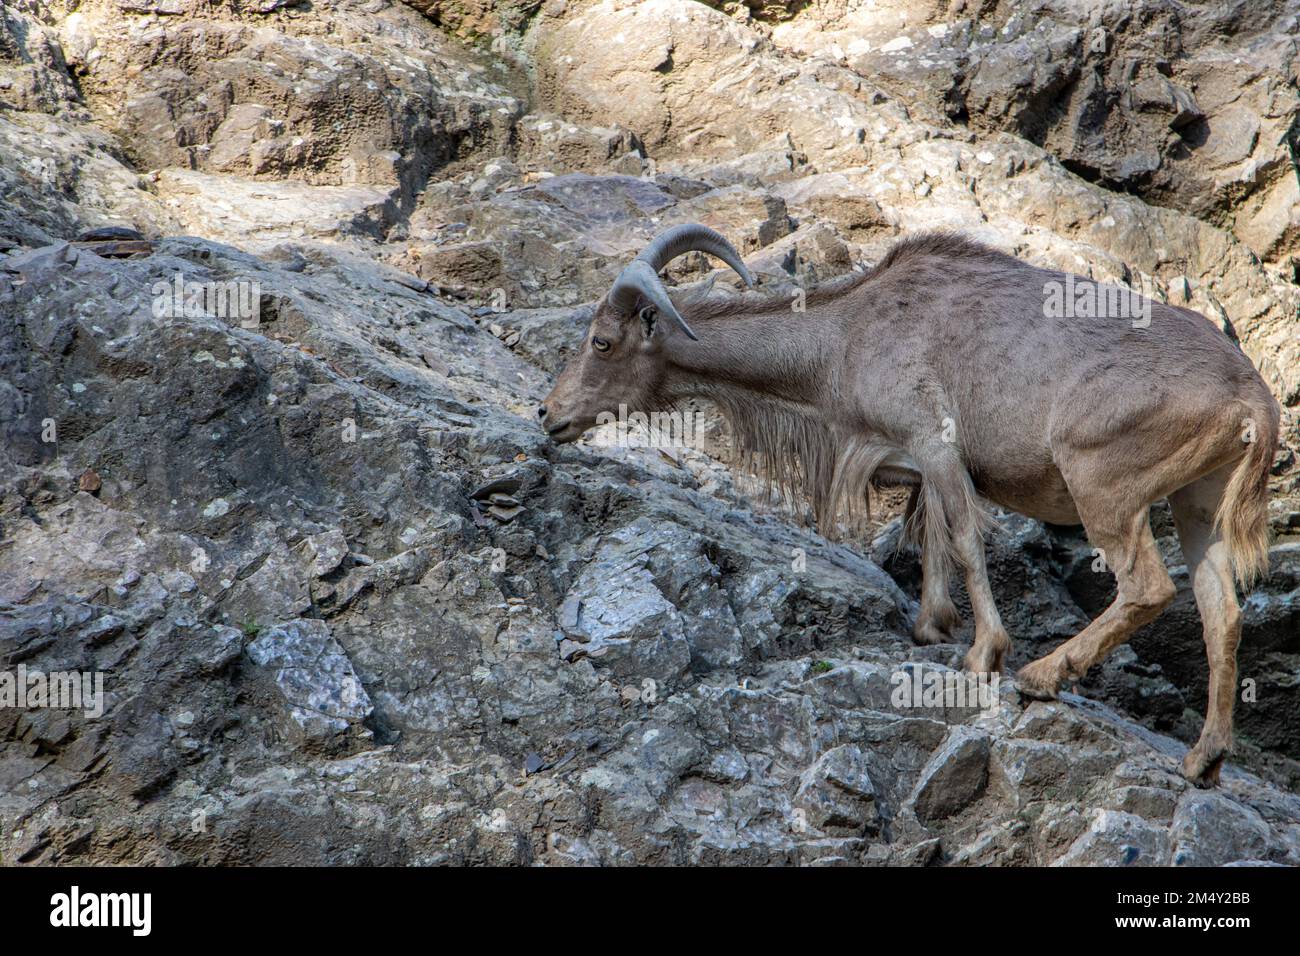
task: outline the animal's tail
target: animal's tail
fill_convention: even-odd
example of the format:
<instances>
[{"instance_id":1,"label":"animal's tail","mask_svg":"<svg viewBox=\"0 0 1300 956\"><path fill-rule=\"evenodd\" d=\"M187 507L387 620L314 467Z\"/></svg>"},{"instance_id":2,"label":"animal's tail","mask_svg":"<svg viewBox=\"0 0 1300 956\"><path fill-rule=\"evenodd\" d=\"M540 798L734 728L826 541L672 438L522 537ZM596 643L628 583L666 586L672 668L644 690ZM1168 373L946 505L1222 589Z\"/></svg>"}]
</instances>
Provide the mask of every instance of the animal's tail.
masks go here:
<instances>
[{"instance_id":1,"label":"animal's tail","mask_svg":"<svg viewBox=\"0 0 1300 956\"><path fill-rule=\"evenodd\" d=\"M1236 579L1245 590L1268 571L1268 479L1280 432L1280 407L1265 389L1262 400L1246 403L1247 413L1240 424L1242 440L1249 443L1247 452L1231 474L1215 515L1215 525L1228 545Z\"/></svg>"}]
</instances>

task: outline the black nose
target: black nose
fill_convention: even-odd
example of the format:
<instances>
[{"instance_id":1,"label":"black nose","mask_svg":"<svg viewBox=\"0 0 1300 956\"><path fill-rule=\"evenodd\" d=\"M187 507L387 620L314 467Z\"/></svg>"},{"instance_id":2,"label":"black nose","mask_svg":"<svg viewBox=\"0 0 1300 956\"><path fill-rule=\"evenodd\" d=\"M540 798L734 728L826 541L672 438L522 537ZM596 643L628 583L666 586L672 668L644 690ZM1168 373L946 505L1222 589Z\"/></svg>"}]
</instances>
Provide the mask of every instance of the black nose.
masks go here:
<instances>
[{"instance_id":1,"label":"black nose","mask_svg":"<svg viewBox=\"0 0 1300 956\"><path fill-rule=\"evenodd\" d=\"M537 413L540 420L544 420L548 414L548 410L544 404L538 406Z\"/></svg>"}]
</instances>

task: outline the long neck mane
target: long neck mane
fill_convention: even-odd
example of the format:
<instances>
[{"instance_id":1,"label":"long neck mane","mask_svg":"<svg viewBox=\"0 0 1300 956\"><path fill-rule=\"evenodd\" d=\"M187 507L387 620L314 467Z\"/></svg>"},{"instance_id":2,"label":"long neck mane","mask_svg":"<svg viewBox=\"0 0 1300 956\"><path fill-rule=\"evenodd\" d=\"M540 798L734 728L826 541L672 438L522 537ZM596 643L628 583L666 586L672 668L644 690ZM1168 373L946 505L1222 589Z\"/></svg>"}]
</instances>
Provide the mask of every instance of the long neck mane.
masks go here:
<instances>
[{"instance_id":1,"label":"long neck mane","mask_svg":"<svg viewBox=\"0 0 1300 956\"><path fill-rule=\"evenodd\" d=\"M822 533L833 533L837 516L855 524L867 511L870 478L894 448L868 438L845 422L846 402L842 400L845 331L841 311L816 304L796 314L789 299L748 297L696 312L697 343L679 339L670 350L666 388L670 399L704 398L715 403L730 426L732 467L758 475L769 491L775 486L789 505L806 501Z\"/></svg>"},{"instance_id":2,"label":"long neck mane","mask_svg":"<svg viewBox=\"0 0 1300 956\"><path fill-rule=\"evenodd\" d=\"M1017 264L1010 256L956 234L932 231L898 241L871 269L827 282L800 298L804 311L795 311L793 297L750 295L692 303L686 312L701 341L693 343L680 336L669 351L668 400L698 397L713 400L731 426L733 466L755 473L783 492L789 504L800 498L810 505L821 532L834 534L836 517L847 518L851 525L868 512L870 480L882 466L906 464L905 459L889 460L903 450L856 420L852 384L844 381L846 343L891 320L868 287L890 270L908 270L917 260L977 260Z\"/></svg>"}]
</instances>

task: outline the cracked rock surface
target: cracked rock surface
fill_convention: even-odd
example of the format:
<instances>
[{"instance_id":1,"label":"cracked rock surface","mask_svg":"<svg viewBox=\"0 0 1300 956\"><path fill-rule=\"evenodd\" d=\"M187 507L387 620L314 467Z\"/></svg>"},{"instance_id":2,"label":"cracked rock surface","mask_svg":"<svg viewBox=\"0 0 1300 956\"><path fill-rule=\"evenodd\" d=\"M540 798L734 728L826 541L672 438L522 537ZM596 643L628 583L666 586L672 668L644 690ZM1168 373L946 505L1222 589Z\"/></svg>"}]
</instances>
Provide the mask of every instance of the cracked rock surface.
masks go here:
<instances>
[{"instance_id":1,"label":"cracked rock surface","mask_svg":"<svg viewBox=\"0 0 1300 956\"><path fill-rule=\"evenodd\" d=\"M1288 409L1300 402L1294 238L1285 191L1292 104L1281 87L1288 5L1271 19L1169 3L1120 24L1110 6L1048 5L1032 29L1018 11L939 14L899 0L821 28L812 5L668 2L191 4L178 0L18 1L0 12L0 671L102 673L105 712L0 705L0 860L22 863L1080 865L1300 864L1298 697L1300 548L1293 428L1275 467L1273 574L1246 598L1238 752L1215 792L1192 789L1177 771L1206 699L1201 631L1166 510L1152 516L1180 593L1171 609L1058 702L1024 704L1008 679L983 699L914 699L901 689L960 685L961 644L914 648L909 638L920 576L886 511L867 535L819 534L718 463L712 423L700 449L548 444L532 414L619 267L655 232L700 220L730 236L766 287L779 292L852 271L910 230L953 226L1036 262L1133 282L1229 325ZM1112 585L1079 532L1000 515L988 544L991 579L1021 664L1071 635L1107 603ZM138 229L149 249L120 256L77 237L107 224ZM179 281L251 296L253 316L172 295ZM1235 73L1214 70L1242 50L1259 50L1236 104L1220 102ZM1101 147L1079 111L1090 95L1111 106L1099 126L1125 132ZM1029 78L1014 96L994 81L1004 57L1018 58ZM712 263L694 255L673 264L670 282L703 280ZM1234 159L1213 145L1225 137L1250 152ZM1201 124L1207 149L1184 158Z\"/></svg>"}]
</instances>

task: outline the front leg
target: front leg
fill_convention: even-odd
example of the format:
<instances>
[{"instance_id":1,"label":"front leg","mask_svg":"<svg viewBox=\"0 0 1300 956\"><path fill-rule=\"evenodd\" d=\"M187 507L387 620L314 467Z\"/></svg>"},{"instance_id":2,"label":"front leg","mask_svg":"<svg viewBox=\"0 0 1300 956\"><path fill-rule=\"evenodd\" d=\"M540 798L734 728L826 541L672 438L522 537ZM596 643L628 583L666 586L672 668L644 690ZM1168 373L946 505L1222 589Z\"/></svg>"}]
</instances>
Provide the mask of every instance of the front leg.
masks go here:
<instances>
[{"instance_id":1,"label":"front leg","mask_svg":"<svg viewBox=\"0 0 1300 956\"><path fill-rule=\"evenodd\" d=\"M924 545L926 558L947 568L954 560L962 565L975 620L975 638L963 664L971 672L1001 672L1012 644L1000 618L989 583L985 561L983 534L984 515L979 505L973 483L954 446L941 442L924 457L923 472Z\"/></svg>"},{"instance_id":2,"label":"front leg","mask_svg":"<svg viewBox=\"0 0 1300 956\"><path fill-rule=\"evenodd\" d=\"M961 624L960 616L950 596L949 589L951 562L947 557L947 543L931 546L925 542L925 508L921 483L916 483L911 491L904 520L904 535L920 546L922 573L921 598L920 608L913 629L913 641L920 646L954 642L954 633Z\"/></svg>"}]
</instances>

